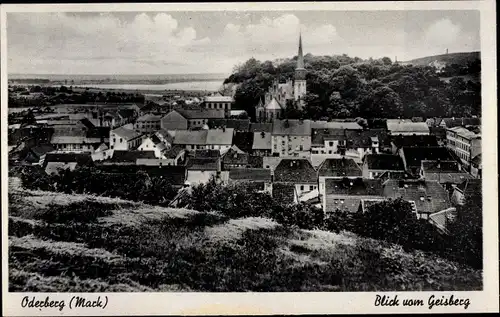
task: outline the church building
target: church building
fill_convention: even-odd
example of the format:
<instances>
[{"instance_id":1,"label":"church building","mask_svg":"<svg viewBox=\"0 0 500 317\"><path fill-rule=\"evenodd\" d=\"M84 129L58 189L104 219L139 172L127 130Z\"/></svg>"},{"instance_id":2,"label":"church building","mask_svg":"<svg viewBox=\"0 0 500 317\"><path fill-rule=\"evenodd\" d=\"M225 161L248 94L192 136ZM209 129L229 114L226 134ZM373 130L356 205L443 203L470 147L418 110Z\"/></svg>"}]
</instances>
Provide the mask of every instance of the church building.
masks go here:
<instances>
[{"instance_id":1,"label":"church building","mask_svg":"<svg viewBox=\"0 0 500 317\"><path fill-rule=\"evenodd\" d=\"M297 67L296 65L294 80L289 79L286 83L279 83L278 79L275 80L263 99L262 98L256 108L256 119L260 122L269 122L274 120L283 118L283 113L287 105L287 100L293 100L297 105L300 110L303 106L303 97L307 94L306 83L306 70L304 66L304 59L303 55L301 35L299 35L299 44L297 62Z\"/></svg>"}]
</instances>

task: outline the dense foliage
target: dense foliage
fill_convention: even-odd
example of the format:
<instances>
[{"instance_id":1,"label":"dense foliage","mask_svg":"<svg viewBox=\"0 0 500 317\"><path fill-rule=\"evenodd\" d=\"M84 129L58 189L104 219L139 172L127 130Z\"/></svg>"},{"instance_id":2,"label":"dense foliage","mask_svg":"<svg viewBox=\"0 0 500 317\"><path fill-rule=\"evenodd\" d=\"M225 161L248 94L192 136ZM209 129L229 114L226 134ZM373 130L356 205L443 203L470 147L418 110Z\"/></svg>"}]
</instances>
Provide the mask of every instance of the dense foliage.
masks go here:
<instances>
[{"instance_id":1,"label":"dense foliage","mask_svg":"<svg viewBox=\"0 0 500 317\"><path fill-rule=\"evenodd\" d=\"M170 201L176 195L176 191L169 182L159 176L151 176L141 171L134 173L105 173L95 168L81 166L72 171L68 169L62 170L57 174L47 175L43 169L35 167L31 168L27 168L21 172L21 180L24 187L30 189L49 190L67 193L87 193L112 197L117 197L134 201L140 201L151 204L162 205L167 205Z\"/></svg>"},{"instance_id":2,"label":"dense foliage","mask_svg":"<svg viewBox=\"0 0 500 317\"><path fill-rule=\"evenodd\" d=\"M446 80L441 80L446 76L478 75L480 68L480 60L468 63L459 67L455 64L448 65L442 73L437 73L435 67L425 66L400 65L385 57L379 60L362 60L358 58L351 58L346 55L338 56L314 56L308 53L304 58L307 71L307 84L306 107L299 113L293 112L289 117L301 117L311 119L348 118L363 117L369 119L376 117L391 118L409 118L417 116L428 117L444 117L480 115L481 107L481 84L461 77L456 77ZM255 107L275 79L283 80L293 77L296 59L289 59L275 64L269 61L261 62L252 58L242 65L235 67L233 74L226 79L224 83L234 83L239 84L235 94L236 107L246 110L251 116L255 116Z\"/></svg>"}]
</instances>

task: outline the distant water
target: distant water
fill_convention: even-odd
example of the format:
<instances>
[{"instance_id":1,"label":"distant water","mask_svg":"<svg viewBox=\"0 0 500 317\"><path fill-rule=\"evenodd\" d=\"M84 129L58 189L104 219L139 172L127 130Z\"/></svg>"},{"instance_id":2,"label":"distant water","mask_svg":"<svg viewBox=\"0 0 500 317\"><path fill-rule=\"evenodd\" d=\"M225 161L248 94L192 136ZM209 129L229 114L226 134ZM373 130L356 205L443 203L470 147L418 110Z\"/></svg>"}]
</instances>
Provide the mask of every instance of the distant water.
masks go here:
<instances>
[{"instance_id":1,"label":"distant water","mask_svg":"<svg viewBox=\"0 0 500 317\"><path fill-rule=\"evenodd\" d=\"M153 91L170 90L181 90L204 91L216 91L220 89L224 80L215 80L213 81L193 81L179 82L163 84L95 84L75 85L75 87L84 87L104 89L115 89L138 90L149 90Z\"/></svg>"}]
</instances>

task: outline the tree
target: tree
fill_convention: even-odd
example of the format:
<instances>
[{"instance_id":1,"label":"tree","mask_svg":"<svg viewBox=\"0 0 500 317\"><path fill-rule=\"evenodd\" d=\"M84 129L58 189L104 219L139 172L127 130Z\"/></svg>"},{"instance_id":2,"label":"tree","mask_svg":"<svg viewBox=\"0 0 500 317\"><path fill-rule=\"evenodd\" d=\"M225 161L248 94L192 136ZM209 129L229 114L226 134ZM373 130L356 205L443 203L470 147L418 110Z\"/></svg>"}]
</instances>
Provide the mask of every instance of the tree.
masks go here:
<instances>
[{"instance_id":1,"label":"tree","mask_svg":"<svg viewBox=\"0 0 500 317\"><path fill-rule=\"evenodd\" d=\"M382 59L382 63L385 65L391 65L392 63L391 59L388 57L383 57Z\"/></svg>"}]
</instances>

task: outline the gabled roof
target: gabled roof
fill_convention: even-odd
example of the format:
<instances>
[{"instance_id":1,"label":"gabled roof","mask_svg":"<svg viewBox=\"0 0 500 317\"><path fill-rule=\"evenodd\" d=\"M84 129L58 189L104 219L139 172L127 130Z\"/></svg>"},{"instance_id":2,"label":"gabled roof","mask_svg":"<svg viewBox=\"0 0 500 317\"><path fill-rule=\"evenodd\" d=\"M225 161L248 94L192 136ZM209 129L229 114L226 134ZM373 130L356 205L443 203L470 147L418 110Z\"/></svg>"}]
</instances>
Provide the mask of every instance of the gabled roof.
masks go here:
<instances>
[{"instance_id":1,"label":"gabled roof","mask_svg":"<svg viewBox=\"0 0 500 317\"><path fill-rule=\"evenodd\" d=\"M238 148L244 152L249 152L252 150L253 140L254 135L252 132L236 131L233 138L233 144L238 147Z\"/></svg>"},{"instance_id":2,"label":"gabled roof","mask_svg":"<svg viewBox=\"0 0 500 317\"><path fill-rule=\"evenodd\" d=\"M267 110L279 110L283 109L283 108L279 102L273 97L264 107Z\"/></svg>"},{"instance_id":3,"label":"gabled roof","mask_svg":"<svg viewBox=\"0 0 500 317\"><path fill-rule=\"evenodd\" d=\"M311 164L307 159L282 159L274 171L275 181L277 182L302 183L317 183L317 175L316 171Z\"/></svg>"},{"instance_id":4,"label":"gabled roof","mask_svg":"<svg viewBox=\"0 0 500 317\"><path fill-rule=\"evenodd\" d=\"M447 128L451 128L459 126L476 125L481 125L481 120L478 118L445 118L441 121L443 121Z\"/></svg>"},{"instance_id":5,"label":"gabled roof","mask_svg":"<svg viewBox=\"0 0 500 317\"><path fill-rule=\"evenodd\" d=\"M388 138L387 131L384 129L372 129L368 130L345 130L346 144L347 148L351 148L355 149L360 148L368 148L372 147L372 141L376 141L375 136L378 140L380 145L386 145Z\"/></svg>"},{"instance_id":6,"label":"gabled roof","mask_svg":"<svg viewBox=\"0 0 500 317\"><path fill-rule=\"evenodd\" d=\"M188 144L199 145L204 145L206 144L207 136L207 130L178 130L177 132L176 130L174 137L173 144L188 145Z\"/></svg>"},{"instance_id":7,"label":"gabled roof","mask_svg":"<svg viewBox=\"0 0 500 317\"><path fill-rule=\"evenodd\" d=\"M224 110L222 109L177 109L176 111L181 114L181 115L187 119L211 119L224 118Z\"/></svg>"},{"instance_id":8,"label":"gabled roof","mask_svg":"<svg viewBox=\"0 0 500 317\"><path fill-rule=\"evenodd\" d=\"M302 120L287 119L283 120L275 120L273 124L272 135L284 135L307 136L311 136L310 120Z\"/></svg>"},{"instance_id":9,"label":"gabled roof","mask_svg":"<svg viewBox=\"0 0 500 317\"><path fill-rule=\"evenodd\" d=\"M41 145L38 145L30 149L35 155L39 157L55 150L53 146L49 144L45 144Z\"/></svg>"},{"instance_id":10,"label":"gabled roof","mask_svg":"<svg viewBox=\"0 0 500 317\"><path fill-rule=\"evenodd\" d=\"M175 159L182 151L185 151L184 147L183 147L179 145L174 145L169 149L165 149L162 151L163 155L167 158Z\"/></svg>"},{"instance_id":11,"label":"gabled roof","mask_svg":"<svg viewBox=\"0 0 500 317\"><path fill-rule=\"evenodd\" d=\"M224 129L213 129L207 130L207 135L206 144L227 145L231 145L233 140L234 130L235 129L230 128L226 128Z\"/></svg>"},{"instance_id":12,"label":"gabled roof","mask_svg":"<svg viewBox=\"0 0 500 317\"><path fill-rule=\"evenodd\" d=\"M311 128L312 140L312 145L315 146L322 146L324 145L324 141L329 139L334 140L344 140L345 138L345 130L343 129L329 129L317 128L313 128L312 130ZM313 126L312 122L310 126Z\"/></svg>"},{"instance_id":13,"label":"gabled roof","mask_svg":"<svg viewBox=\"0 0 500 317\"><path fill-rule=\"evenodd\" d=\"M214 171L219 171L220 169L220 158L209 158L189 157L186 163L186 169L189 170Z\"/></svg>"},{"instance_id":14,"label":"gabled roof","mask_svg":"<svg viewBox=\"0 0 500 317\"><path fill-rule=\"evenodd\" d=\"M232 165L230 164L244 165L248 164L248 159L249 155L246 153L239 153L233 149L229 149L229 151L224 154L223 161L224 164Z\"/></svg>"},{"instance_id":15,"label":"gabled roof","mask_svg":"<svg viewBox=\"0 0 500 317\"><path fill-rule=\"evenodd\" d=\"M364 129L358 124L359 123L353 122L327 121L311 121L311 129L338 129L345 130L343 129L356 130L360 130Z\"/></svg>"},{"instance_id":16,"label":"gabled roof","mask_svg":"<svg viewBox=\"0 0 500 317\"><path fill-rule=\"evenodd\" d=\"M363 178L350 179L344 178L340 179L336 179L330 178L325 180L325 195L357 196L372 196L381 197L383 193L383 189L382 182L377 179L361 179Z\"/></svg>"},{"instance_id":17,"label":"gabled roof","mask_svg":"<svg viewBox=\"0 0 500 317\"><path fill-rule=\"evenodd\" d=\"M93 161L91 155L86 153L57 153L51 152L45 154L44 165L45 166L50 162L69 163L74 162L80 165L92 165Z\"/></svg>"},{"instance_id":18,"label":"gabled roof","mask_svg":"<svg viewBox=\"0 0 500 317\"><path fill-rule=\"evenodd\" d=\"M389 170L394 171L399 170L403 171L404 169L403 163L400 157L396 155L384 154L368 154L364 157L365 163L369 169L378 170Z\"/></svg>"},{"instance_id":19,"label":"gabled roof","mask_svg":"<svg viewBox=\"0 0 500 317\"><path fill-rule=\"evenodd\" d=\"M406 147L413 147L418 146L416 147L429 146L438 146L437 139L435 135L398 135L391 138L394 144L397 148Z\"/></svg>"},{"instance_id":20,"label":"gabled roof","mask_svg":"<svg viewBox=\"0 0 500 317\"><path fill-rule=\"evenodd\" d=\"M248 119L209 119L208 122L208 126L211 128L230 128L234 129L238 131L247 131L249 130L250 120Z\"/></svg>"},{"instance_id":21,"label":"gabled roof","mask_svg":"<svg viewBox=\"0 0 500 317\"><path fill-rule=\"evenodd\" d=\"M272 148L272 144L271 137L272 139L271 133L267 132L254 132L253 135L253 140L252 149L255 150L271 150Z\"/></svg>"},{"instance_id":22,"label":"gabled roof","mask_svg":"<svg viewBox=\"0 0 500 317\"><path fill-rule=\"evenodd\" d=\"M162 117L158 115L150 114L146 114L142 116L141 116L136 120L137 122L154 121L160 121Z\"/></svg>"},{"instance_id":23,"label":"gabled roof","mask_svg":"<svg viewBox=\"0 0 500 317\"><path fill-rule=\"evenodd\" d=\"M229 170L229 179L236 181L258 181L271 182L271 173L270 169L258 168L237 168Z\"/></svg>"},{"instance_id":24,"label":"gabled roof","mask_svg":"<svg viewBox=\"0 0 500 317\"><path fill-rule=\"evenodd\" d=\"M119 150L115 150L111 159L110 159L106 161L115 162L125 162L136 163L137 159L154 159L155 157L154 151L133 151Z\"/></svg>"},{"instance_id":25,"label":"gabled roof","mask_svg":"<svg viewBox=\"0 0 500 317\"><path fill-rule=\"evenodd\" d=\"M318 176L343 177L347 177L362 176L362 170L358 165L353 159L339 158L340 159L334 158L326 158L323 162L318 169Z\"/></svg>"},{"instance_id":26,"label":"gabled roof","mask_svg":"<svg viewBox=\"0 0 500 317\"><path fill-rule=\"evenodd\" d=\"M401 198L408 201L413 201L415 204L418 212L430 214L446 209L450 207L450 203L448 194L445 188L436 181L410 180L387 180L384 184L384 197L395 199L397 198Z\"/></svg>"},{"instance_id":27,"label":"gabled roof","mask_svg":"<svg viewBox=\"0 0 500 317\"><path fill-rule=\"evenodd\" d=\"M143 134L140 133L135 131L135 130L124 128L126 127L120 127L110 131L128 141L139 137Z\"/></svg>"},{"instance_id":28,"label":"gabled roof","mask_svg":"<svg viewBox=\"0 0 500 317\"><path fill-rule=\"evenodd\" d=\"M396 120L388 119L387 122L387 128L390 132L394 134L397 133L412 133L410 132L419 133L429 133L429 129L428 125L424 122L413 122L410 120Z\"/></svg>"},{"instance_id":29,"label":"gabled roof","mask_svg":"<svg viewBox=\"0 0 500 317\"><path fill-rule=\"evenodd\" d=\"M468 139L479 138L481 137L481 135L473 132L474 131L470 131L470 130L460 126L455 126L457 127L449 128L448 127L448 131L452 131L456 133L456 134Z\"/></svg>"},{"instance_id":30,"label":"gabled roof","mask_svg":"<svg viewBox=\"0 0 500 317\"><path fill-rule=\"evenodd\" d=\"M454 160L447 148L441 147L403 147L402 152L407 165L407 167L421 167L421 160L436 160L447 161Z\"/></svg>"},{"instance_id":31,"label":"gabled roof","mask_svg":"<svg viewBox=\"0 0 500 317\"><path fill-rule=\"evenodd\" d=\"M271 123L251 123L249 129L250 132L267 132L271 133L273 129L273 124Z\"/></svg>"}]
</instances>

